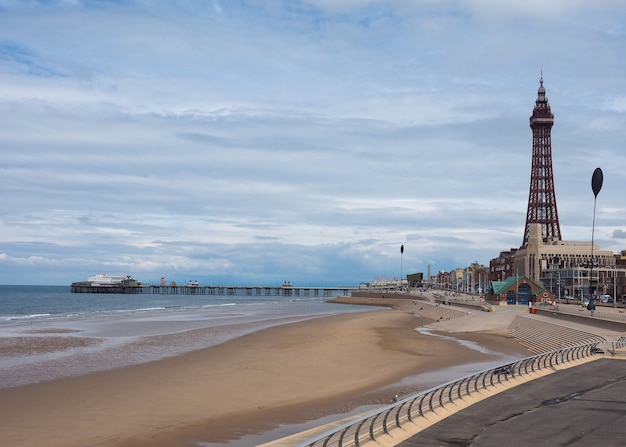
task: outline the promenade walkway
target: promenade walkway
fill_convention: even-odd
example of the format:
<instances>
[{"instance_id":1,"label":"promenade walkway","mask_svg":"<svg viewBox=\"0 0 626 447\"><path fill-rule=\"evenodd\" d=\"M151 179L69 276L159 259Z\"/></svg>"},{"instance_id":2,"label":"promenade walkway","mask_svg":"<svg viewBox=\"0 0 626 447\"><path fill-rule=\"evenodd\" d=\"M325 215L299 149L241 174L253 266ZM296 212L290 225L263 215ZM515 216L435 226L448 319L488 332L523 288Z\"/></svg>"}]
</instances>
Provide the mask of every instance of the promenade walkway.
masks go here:
<instances>
[{"instance_id":1,"label":"promenade walkway","mask_svg":"<svg viewBox=\"0 0 626 447\"><path fill-rule=\"evenodd\" d=\"M375 446L500 446L505 442L512 446L539 445L606 446L626 444L626 362L617 360L626 358L608 354L604 356L521 384L511 383L511 389L503 388L498 394L466 403L466 407L439 416L434 420L407 428L401 433L392 433L382 441L378 439ZM453 305L437 305L430 295L422 295L419 300L411 302L413 312L436 321L428 326L434 330L451 333L476 332L501 332L514 337L532 352L545 352L580 343L602 341L605 350L626 333L626 323L621 331L613 325L604 326L597 312L593 318L578 305L559 305L559 312L583 317L570 320L554 318L549 311L531 314L526 306L495 306L490 313ZM264 447L292 446L348 421L343 420L280 440L267 443ZM619 320L624 309L604 308L602 312L616 312L608 316L607 321Z\"/></svg>"},{"instance_id":2,"label":"promenade walkway","mask_svg":"<svg viewBox=\"0 0 626 447\"><path fill-rule=\"evenodd\" d=\"M423 429L415 427L413 436L403 432L399 439L390 436L383 445L404 447L463 446L499 447L505 444L513 446L542 445L595 446L626 446L626 365L624 352L614 356L608 353L596 360L562 370L508 389L439 420ZM624 309L605 307L592 314L577 304L561 304L556 308L545 307L543 312L532 314L518 306L495 308L494 315L500 312L499 322L510 319L507 328L516 339L535 353L544 352L580 342L603 341L602 345L607 351L621 337L626 335L626 325L619 331L611 322L624 320ZM471 314L454 323L439 324L439 328L453 331L464 331L479 327L490 317ZM562 313L578 317L571 320L562 318Z\"/></svg>"},{"instance_id":3,"label":"promenade walkway","mask_svg":"<svg viewBox=\"0 0 626 447\"><path fill-rule=\"evenodd\" d=\"M626 445L626 362L608 358L604 358L553 373L492 396L446 418L399 443L389 439L391 445L402 447L478 446L482 447L521 446L568 446L577 447L600 446L605 447Z\"/></svg>"}]
</instances>

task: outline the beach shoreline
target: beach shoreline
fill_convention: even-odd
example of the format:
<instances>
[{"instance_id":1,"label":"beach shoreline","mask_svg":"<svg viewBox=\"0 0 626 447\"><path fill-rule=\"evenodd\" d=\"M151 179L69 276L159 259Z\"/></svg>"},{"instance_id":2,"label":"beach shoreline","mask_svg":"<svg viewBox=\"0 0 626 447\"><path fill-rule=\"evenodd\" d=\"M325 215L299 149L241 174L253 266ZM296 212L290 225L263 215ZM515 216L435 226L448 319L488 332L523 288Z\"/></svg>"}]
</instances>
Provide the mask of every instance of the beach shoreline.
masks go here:
<instances>
[{"instance_id":1,"label":"beach shoreline","mask_svg":"<svg viewBox=\"0 0 626 447\"><path fill-rule=\"evenodd\" d=\"M418 333L414 328L433 322L414 315L410 310L397 308L319 317L263 329L216 345L177 356L112 370L0 390L0 430L5 441L14 446L70 446L89 445L127 447L191 445L226 445L229 440L252 433L262 433L280 425L300 423L327 415L340 413L364 405L380 405L389 403L393 393L406 392L413 386L402 385L402 380L428 371L435 372L452 366L494 359L498 357L473 350L451 341ZM486 345L495 352L514 355L523 351L514 340L495 335L475 334L456 335Z\"/></svg>"}]
</instances>

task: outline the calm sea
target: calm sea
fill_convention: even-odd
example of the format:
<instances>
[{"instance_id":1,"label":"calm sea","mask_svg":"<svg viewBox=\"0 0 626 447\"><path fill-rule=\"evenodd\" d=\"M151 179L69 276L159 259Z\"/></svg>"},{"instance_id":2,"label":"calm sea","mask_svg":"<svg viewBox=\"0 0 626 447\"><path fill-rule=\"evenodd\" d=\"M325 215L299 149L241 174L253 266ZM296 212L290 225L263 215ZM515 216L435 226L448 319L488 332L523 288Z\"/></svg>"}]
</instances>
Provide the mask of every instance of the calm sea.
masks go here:
<instances>
[{"instance_id":1,"label":"calm sea","mask_svg":"<svg viewBox=\"0 0 626 447\"><path fill-rule=\"evenodd\" d=\"M218 313L220 307L237 306L238 310L246 309L251 311L262 309L256 306L268 307L277 310L282 308L292 310L298 313L337 313L340 306L324 303L330 297L284 297L257 295L195 295L127 294L72 294L69 286L26 286L0 285L0 324L20 320L51 320L69 317L95 315L114 315L125 312L158 311L165 312L186 309L190 310L211 308ZM333 291L330 296L337 296L342 293Z\"/></svg>"},{"instance_id":2,"label":"calm sea","mask_svg":"<svg viewBox=\"0 0 626 447\"><path fill-rule=\"evenodd\" d=\"M108 294L75 294L66 286L16 286L0 285L0 388L20 385L146 362L214 345L245 334L269 327L327 315L374 310L368 306L356 306L326 303L327 297L300 297L213 295Z\"/></svg>"}]
</instances>

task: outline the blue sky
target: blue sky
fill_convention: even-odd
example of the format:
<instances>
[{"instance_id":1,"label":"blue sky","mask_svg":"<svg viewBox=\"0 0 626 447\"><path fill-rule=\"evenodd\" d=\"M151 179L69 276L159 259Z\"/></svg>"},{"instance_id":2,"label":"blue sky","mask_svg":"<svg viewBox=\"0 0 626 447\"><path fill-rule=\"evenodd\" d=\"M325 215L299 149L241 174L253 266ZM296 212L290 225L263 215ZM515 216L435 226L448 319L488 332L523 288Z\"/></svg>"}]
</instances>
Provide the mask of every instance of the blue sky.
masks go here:
<instances>
[{"instance_id":1,"label":"blue sky","mask_svg":"<svg viewBox=\"0 0 626 447\"><path fill-rule=\"evenodd\" d=\"M477 262L486 264L501 251L521 245L528 197L532 146L529 122L542 73L555 120L552 141L556 195L563 239L590 241L593 207L590 179L596 166L604 170L604 186L597 200L595 240L602 249L626 250L626 2L569 0L502 2L497 0L385 1L366 0L236 1L27 1L0 1L0 284L68 284L96 273L128 274L145 282L198 280L202 284L275 285L287 280L297 285L346 285L408 273L447 270Z\"/></svg>"}]
</instances>

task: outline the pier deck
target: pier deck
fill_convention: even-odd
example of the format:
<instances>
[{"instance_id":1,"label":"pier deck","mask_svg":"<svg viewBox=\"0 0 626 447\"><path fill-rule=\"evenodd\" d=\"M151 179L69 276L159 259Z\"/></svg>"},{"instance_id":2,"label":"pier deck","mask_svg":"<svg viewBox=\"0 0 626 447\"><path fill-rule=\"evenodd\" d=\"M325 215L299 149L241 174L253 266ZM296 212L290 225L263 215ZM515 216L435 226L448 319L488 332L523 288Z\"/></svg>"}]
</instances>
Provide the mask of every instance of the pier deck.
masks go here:
<instances>
[{"instance_id":1,"label":"pier deck","mask_svg":"<svg viewBox=\"0 0 626 447\"><path fill-rule=\"evenodd\" d=\"M87 283L72 283L71 288L71 293L93 293L116 294L152 294L175 295L220 295L243 296L279 296L284 297L288 296L303 297L332 297L340 295L350 296L352 288L336 287L285 287L277 286L273 287L263 286L213 286L191 285L150 285L128 286L119 284L95 285Z\"/></svg>"}]
</instances>

